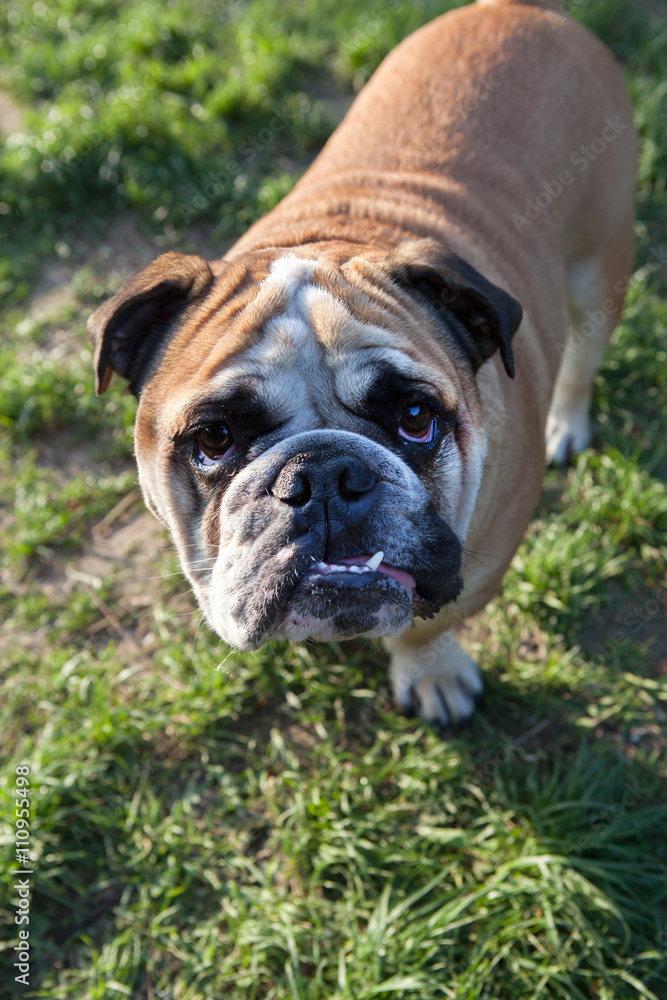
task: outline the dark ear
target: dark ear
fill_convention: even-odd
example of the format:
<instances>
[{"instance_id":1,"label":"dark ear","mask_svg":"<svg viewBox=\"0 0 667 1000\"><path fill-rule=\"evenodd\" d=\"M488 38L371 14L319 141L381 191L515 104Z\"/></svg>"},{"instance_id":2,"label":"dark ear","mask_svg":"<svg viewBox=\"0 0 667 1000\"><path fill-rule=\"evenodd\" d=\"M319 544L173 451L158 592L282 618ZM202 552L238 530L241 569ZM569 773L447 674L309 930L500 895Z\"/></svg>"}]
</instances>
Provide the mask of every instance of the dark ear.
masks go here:
<instances>
[{"instance_id":1,"label":"dark ear","mask_svg":"<svg viewBox=\"0 0 667 1000\"><path fill-rule=\"evenodd\" d=\"M176 321L190 305L207 294L213 281L213 275L207 263L197 256L170 252L162 255L128 281L122 289L97 309L89 319L87 327L95 348L96 393L100 396L108 388L113 371L128 380L131 392L138 395L149 371L152 360Z\"/></svg>"},{"instance_id":2,"label":"dark ear","mask_svg":"<svg viewBox=\"0 0 667 1000\"><path fill-rule=\"evenodd\" d=\"M388 256L386 263L394 280L405 288L419 293L447 317L455 317L463 328L460 340L475 370L498 349L507 373L512 379L515 373L511 339L521 322L522 312L520 304L510 295L487 280L469 264L431 239L404 242Z\"/></svg>"}]
</instances>

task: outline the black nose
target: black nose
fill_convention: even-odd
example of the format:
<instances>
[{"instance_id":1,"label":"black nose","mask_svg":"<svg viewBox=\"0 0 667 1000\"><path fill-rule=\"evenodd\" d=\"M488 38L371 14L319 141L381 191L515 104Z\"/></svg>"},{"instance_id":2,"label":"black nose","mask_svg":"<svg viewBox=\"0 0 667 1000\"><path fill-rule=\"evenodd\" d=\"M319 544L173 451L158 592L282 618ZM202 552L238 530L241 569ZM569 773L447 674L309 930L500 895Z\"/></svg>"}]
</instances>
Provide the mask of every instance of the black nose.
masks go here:
<instances>
[{"instance_id":1,"label":"black nose","mask_svg":"<svg viewBox=\"0 0 667 1000\"><path fill-rule=\"evenodd\" d=\"M340 455L328 458L321 455L298 455L288 461L278 475L270 490L272 496L291 507L301 508L303 514L320 519L323 513L329 523L345 518L347 524L356 524L366 516L374 505L378 477L366 463L354 456Z\"/></svg>"}]
</instances>

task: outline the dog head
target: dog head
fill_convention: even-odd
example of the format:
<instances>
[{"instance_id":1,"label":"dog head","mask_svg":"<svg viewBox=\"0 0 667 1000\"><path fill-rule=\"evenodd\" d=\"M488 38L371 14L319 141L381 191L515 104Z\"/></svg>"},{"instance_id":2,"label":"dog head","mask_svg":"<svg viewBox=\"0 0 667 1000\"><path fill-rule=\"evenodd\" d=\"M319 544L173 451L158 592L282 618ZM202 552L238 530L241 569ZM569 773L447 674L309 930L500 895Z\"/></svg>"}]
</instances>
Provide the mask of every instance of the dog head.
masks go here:
<instances>
[{"instance_id":1,"label":"dog head","mask_svg":"<svg viewBox=\"0 0 667 1000\"><path fill-rule=\"evenodd\" d=\"M508 375L514 375L511 339L522 317L518 302L432 240L409 241L388 254L337 245L251 252L234 260L209 264L197 257L168 252L142 271L91 316L98 392L105 392L114 371L125 378L139 399L135 440L140 479L147 505L171 530L186 574L209 623L226 642L247 650L272 637L327 639L401 634L415 616L430 615L459 595L461 551L481 480L486 445L474 373L498 349Z\"/></svg>"}]
</instances>

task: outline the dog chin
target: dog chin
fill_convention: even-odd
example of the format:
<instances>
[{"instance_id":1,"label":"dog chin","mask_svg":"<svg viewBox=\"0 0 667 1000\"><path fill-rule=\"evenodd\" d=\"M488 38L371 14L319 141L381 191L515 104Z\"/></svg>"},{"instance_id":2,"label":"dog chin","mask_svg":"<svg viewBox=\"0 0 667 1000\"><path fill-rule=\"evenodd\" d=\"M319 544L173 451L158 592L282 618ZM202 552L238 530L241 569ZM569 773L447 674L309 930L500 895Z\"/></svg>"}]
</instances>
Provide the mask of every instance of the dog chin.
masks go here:
<instances>
[{"instance_id":1,"label":"dog chin","mask_svg":"<svg viewBox=\"0 0 667 1000\"><path fill-rule=\"evenodd\" d=\"M321 587L306 579L299 586L287 605L279 612L272 630L273 636L298 641L309 638L322 641L353 638L360 636L372 637L397 636L409 626L414 616L411 591L394 581L383 581L378 585L366 587L362 590L333 585Z\"/></svg>"},{"instance_id":2,"label":"dog chin","mask_svg":"<svg viewBox=\"0 0 667 1000\"><path fill-rule=\"evenodd\" d=\"M304 577L285 606L278 614L272 629L272 637L301 641L308 638L324 641L362 637L397 637L409 627L414 617L432 617L441 605L426 600L417 593L414 581L406 572L390 569L395 575L390 577L385 571L357 575L352 572L322 573L315 570ZM451 596L456 597L461 587L455 586Z\"/></svg>"},{"instance_id":3,"label":"dog chin","mask_svg":"<svg viewBox=\"0 0 667 1000\"><path fill-rule=\"evenodd\" d=\"M285 609L276 622L272 638L288 639L292 641L303 641L309 639L326 642L358 637L379 638L399 636L410 625L413 616L402 608L391 604L383 604L366 624L357 620L341 621L342 616L338 614L328 619L319 618L291 608Z\"/></svg>"}]
</instances>

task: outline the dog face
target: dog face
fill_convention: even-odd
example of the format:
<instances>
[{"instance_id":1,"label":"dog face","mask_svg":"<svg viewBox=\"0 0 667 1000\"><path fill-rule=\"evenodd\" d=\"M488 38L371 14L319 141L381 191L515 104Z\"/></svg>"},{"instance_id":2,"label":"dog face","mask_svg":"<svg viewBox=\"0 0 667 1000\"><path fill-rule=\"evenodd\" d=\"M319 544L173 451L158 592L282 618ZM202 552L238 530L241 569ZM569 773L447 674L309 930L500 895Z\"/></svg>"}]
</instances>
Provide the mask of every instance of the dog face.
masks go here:
<instances>
[{"instance_id":1,"label":"dog face","mask_svg":"<svg viewBox=\"0 0 667 1000\"><path fill-rule=\"evenodd\" d=\"M482 475L486 445L475 381L475 370L499 347L508 374L513 375L511 340L522 314L517 302L431 240L405 243L388 255L332 246L314 256L308 249L260 251L209 265L199 258L171 253L160 257L92 315L89 326L96 348L98 391L104 392L114 370L126 378L139 398L135 438L140 479L147 505L171 530L185 572L209 623L224 640L240 649L253 649L270 637L327 639L401 634L415 616L430 616L461 592L461 551Z\"/></svg>"}]
</instances>

